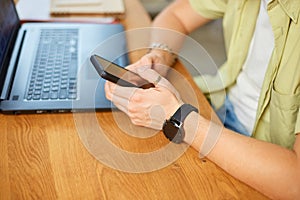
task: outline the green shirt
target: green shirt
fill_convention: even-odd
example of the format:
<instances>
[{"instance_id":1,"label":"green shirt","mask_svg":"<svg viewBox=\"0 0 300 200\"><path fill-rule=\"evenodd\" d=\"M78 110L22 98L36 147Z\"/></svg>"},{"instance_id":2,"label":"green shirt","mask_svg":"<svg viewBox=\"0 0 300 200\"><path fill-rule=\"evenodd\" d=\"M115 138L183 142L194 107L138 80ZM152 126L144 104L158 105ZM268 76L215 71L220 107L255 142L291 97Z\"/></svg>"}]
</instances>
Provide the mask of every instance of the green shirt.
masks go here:
<instances>
[{"instance_id":1,"label":"green shirt","mask_svg":"<svg viewBox=\"0 0 300 200\"><path fill-rule=\"evenodd\" d=\"M300 25L299 21L300 5L300 0L272 0L268 5L267 9L275 39L275 45L266 73L259 100L255 124L252 136L258 139L274 143L288 148L292 148L296 138L296 134L300 132L300 37ZM260 0L190 0L192 7L204 17L211 19L223 18L223 26L225 45L227 56L227 60L219 69L218 75L214 76L198 76L194 78L196 82L203 92L210 95L210 99L214 106L218 107L223 103L226 90L235 84L238 75L241 70L246 58L254 30L260 6Z\"/></svg>"}]
</instances>

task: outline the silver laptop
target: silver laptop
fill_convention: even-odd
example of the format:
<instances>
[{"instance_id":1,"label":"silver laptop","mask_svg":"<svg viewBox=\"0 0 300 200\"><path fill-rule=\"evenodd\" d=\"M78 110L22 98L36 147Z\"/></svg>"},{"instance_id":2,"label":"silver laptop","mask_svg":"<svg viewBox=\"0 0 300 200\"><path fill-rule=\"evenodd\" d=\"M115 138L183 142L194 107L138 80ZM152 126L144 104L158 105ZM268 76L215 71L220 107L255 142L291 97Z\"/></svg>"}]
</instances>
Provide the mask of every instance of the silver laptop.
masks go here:
<instances>
[{"instance_id":1,"label":"silver laptop","mask_svg":"<svg viewBox=\"0 0 300 200\"><path fill-rule=\"evenodd\" d=\"M93 110L110 109L112 105L105 97L103 88L104 82L97 74L89 61L90 55L96 53L122 66L128 65L126 53L126 41L125 37L118 37L115 39L109 39L113 36L124 31L122 24L95 24L61 23L25 23L21 24L17 14L13 0L1 0L0 5L1 9L0 16L0 89L1 96L0 107L2 113L24 113L65 112L83 110ZM97 48L97 52L93 51Z\"/></svg>"}]
</instances>

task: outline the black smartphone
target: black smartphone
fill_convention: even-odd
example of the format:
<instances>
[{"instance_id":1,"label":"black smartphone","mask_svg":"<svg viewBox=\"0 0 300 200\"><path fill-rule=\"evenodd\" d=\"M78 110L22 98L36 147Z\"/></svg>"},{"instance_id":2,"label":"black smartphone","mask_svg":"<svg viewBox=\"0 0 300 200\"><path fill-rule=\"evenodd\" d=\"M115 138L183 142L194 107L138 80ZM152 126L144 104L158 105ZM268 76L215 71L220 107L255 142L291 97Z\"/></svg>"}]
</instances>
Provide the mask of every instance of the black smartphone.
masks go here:
<instances>
[{"instance_id":1,"label":"black smartphone","mask_svg":"<svg viewBox=\"0 0 300 200\"><path fill-rule=\"evenodd\" d=\"M137 87L145 89L152 87L155 87L154 84L149 82L137 74L118 65L104 58L97 55L91 55L90 60L93 65L100 76L105 79L121 86L130 87Z\"/></svg>"}]
</instances>

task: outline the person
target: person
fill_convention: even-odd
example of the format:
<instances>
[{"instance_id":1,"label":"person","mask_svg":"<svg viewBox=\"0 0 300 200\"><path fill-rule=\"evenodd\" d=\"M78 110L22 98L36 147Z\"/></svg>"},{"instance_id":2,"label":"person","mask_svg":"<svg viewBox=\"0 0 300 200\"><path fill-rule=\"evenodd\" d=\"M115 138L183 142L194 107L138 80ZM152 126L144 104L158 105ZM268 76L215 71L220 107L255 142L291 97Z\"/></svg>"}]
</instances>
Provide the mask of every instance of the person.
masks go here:
<instances>
[{"instance_id":1,"label":"person","mask_svg":"<svg viewBox=\"0 0 300 200\"><path fill-rule=\"evenodd\" d=\"M212 149L205 156L230 174L271 198L282 199L296 199L300 197L300 82L300 55L299 51L300 41L300 5L298 0L281 1L277 0L269 0L253 1L243 0L237 1L231 0L208 1L204 0L176 0L171 4L154 19L152 26L176 31L187 35L197 28L215 19L222 18L227 60L218 70L220 76L223 81L223 87L213 84L215 76L195 76L195 81L204 93L209 92L213 95L217 95L220 90L225 89L227 96L220 101L211 102L217 113L221 110L234 118L220 127L221 134ZM159 129L164 128L166 121L184 104L170 83L163 76L168 72L159 68L160 64L170 66L174 63L174 56L172 52L175 44L162 37L156 37L155 44L151 50L138 61L128 67L138 73L146 79L155 83L156 87L147 89L126 88L107 82L105 86L106 95L118 108L126 113L134 124ZM201 147L208 132L210 120L206 119L192 109L188 113L183 124L184 135L182 140L201 152ZM151 113L151 109L158 104L165 115L161 117L144 113ZM205 82L212 82L210 89L206 86Z\"/></svg>"}]
</instances>

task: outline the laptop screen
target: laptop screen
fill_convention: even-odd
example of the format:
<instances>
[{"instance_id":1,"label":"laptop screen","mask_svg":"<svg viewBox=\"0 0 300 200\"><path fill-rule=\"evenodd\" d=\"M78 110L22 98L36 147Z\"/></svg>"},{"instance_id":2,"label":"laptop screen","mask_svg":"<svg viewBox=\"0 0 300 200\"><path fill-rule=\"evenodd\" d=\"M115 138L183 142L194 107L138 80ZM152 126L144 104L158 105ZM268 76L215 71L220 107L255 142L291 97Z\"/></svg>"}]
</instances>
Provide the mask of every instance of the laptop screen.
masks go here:
<instances>
[{"instance_id":1,"label":"laptop screen","mask_svg":"<svg viewBox=\"0 0 300 200\"><path fill-rule=\"evenodd\" d=\"M0 3L1 12L0 13L0 92L2 88L5 78L6 73L15 40L16 38L18 28L19 30L20 23L15 7L13 0L1 0Z\"/></svg>"}]
</instances>

